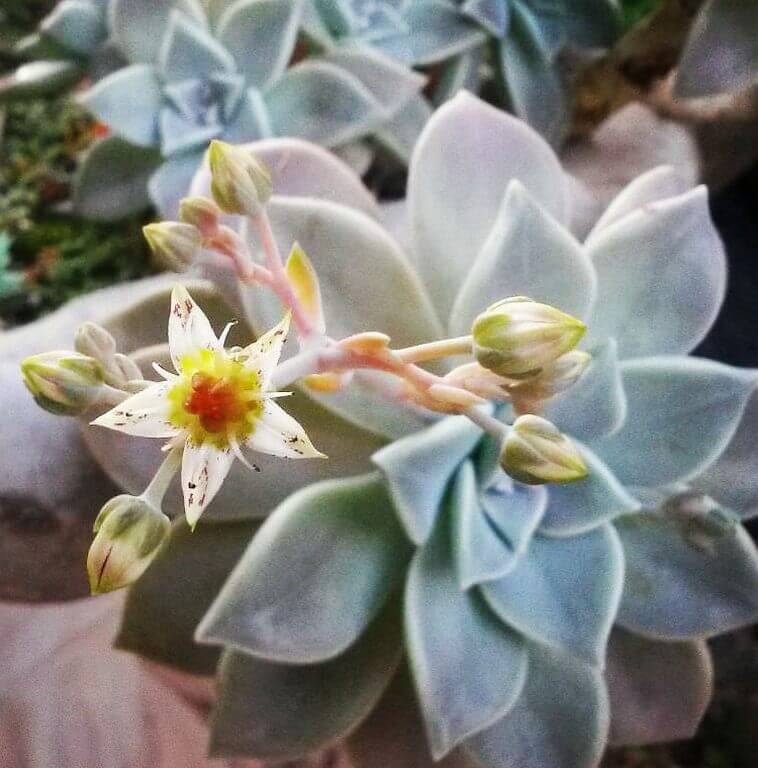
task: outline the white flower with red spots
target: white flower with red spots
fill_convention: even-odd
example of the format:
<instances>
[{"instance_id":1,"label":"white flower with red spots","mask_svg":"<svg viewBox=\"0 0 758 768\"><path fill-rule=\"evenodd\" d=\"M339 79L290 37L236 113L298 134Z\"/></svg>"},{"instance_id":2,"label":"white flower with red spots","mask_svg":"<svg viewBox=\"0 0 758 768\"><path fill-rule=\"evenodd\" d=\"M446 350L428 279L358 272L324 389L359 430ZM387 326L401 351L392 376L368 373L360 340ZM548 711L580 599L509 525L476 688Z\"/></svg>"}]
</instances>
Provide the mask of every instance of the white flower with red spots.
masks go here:
<instances>
[{"instance_id":1,"label":"white flower with red spots","mask_svg":"<svg viewBox=\"0 0 758 768\"><path fill-rule=\"evenodd\" d=\"M236 457L249 466L242 450L247 449L291 459L324 457L311 443L300 424L275 403L273 399L289 394L269 390L273 373L278 363L289 326L289 313L278 325L243 350L231 351L223 347L230 326L217 338L206 316L182 286L173 290L168 330L169 348L176 374L154 366L164 379L129 398L95 420L94 424L136 436L169 439L169 447L184 443L181 474L186 519L193 527L219 489Z\"/></svg>"}]
</instances>

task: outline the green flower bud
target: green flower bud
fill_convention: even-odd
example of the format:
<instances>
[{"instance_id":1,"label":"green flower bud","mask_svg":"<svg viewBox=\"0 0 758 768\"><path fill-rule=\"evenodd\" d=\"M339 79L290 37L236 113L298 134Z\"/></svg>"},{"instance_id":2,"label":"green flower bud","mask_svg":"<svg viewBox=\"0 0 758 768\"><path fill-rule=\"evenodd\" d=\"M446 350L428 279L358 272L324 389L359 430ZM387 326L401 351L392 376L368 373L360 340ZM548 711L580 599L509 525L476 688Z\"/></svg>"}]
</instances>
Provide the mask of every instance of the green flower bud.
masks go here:
<instances>
[{"instance_id":1,"label":"green flower bud","mask_svg":"<svg viewBox=\"0 0 758 768\"><path fill-rule=\"evenodd\" d=\"M583 374L592 360L592 356L586 352L579 350L572 350L546 366L534 377L516 382L510 389L514 397L523 397L532 400L546 400L571 388Z\"/></svg>"},{"instance_id":2,"label":"green flower bud","mask_svg":"<svg viewBox=\"0 0 758 768\"><path fill-rule=\"evenodd\" d=\"M193 225L177 222L168 221L148 225L143 228L143 232L153 254L159 265L171 270L178 272L184 271L192 265L202 249L202 236L199 230Z\"/></svg>"},{"instance_id":3,"label":"green flower bud","mask_svg":"<svg viewBox=\"0 0 758 768\"><path fill-rule=\"evenodd\" d=\"M97 401L105 377L103 365L92 357L73 352L63 351L56 351L28 357L21 364L22 375L25 384L40 407L57 415L80 415Z\"/></svg>"},{"instance_id":4,"label":"green flower bud","mask_svg":"<svg viewBox=\"0 0 758 768\"><path fill-rule=\"evenodd\" d=\"M219 207L212 199L198 196L185 198L180 202L179 215L179 220L183 223L196 227L204 238L212 237L218 230L223 213Z\"/></svg>"},{"instance_id":5,"label":"green flower bud","mask_svg":"<svg viewBox=\"0 0 758 768\"><path fill-rule=\"evenodd\" d=\"M256 158L252 152L215 139L211 142L208 154L212 178L211 191L216 203L225 213L247 216L254 216L259 214L270 198L273 190L272 179L268 168Z\"/></svg>"},{"instance_id":6,"label":"green flower bud","mask_svg":"<svg viewBox=\"0 0 758 768\"><path fill-rule=\"evenodd\" d=\"M473 327L473 350L477 360L482 366L502 376L512 378L526 378L537 375L543 368L574 348L585 333L586 327L581 321L551 306L539 303L525 297L513 297L494 304L476 318Z\"/></svg>"},{"instance_id":7,"label":"green flower bud","mask_svg":"<svg viewBox=\"0 0 758 768\"><path fill-rule=\"evenodd\" d=\"M170 524L169 518L142 498L128 495L119 495L108 501L100 511L94 525L95 537L88 553L87 566L91 592L95 594L108 592L128 586L140 577L157 553L160 546L169 532Z\"/></svg>"},{"instance_id":8,"label":"green flower bud","mask_svg":"<svg viewBox=\"0 0 758 768\"><path fill-rule=\"evenodd\" d=\"M576 446L549 421L536 415L528 414L517 419L503 445L500 458L500 463L505 472L520 482L533 485L548 483L565 483L577 481L587 476L587 467Z\"/></svg>"}]
</instances>

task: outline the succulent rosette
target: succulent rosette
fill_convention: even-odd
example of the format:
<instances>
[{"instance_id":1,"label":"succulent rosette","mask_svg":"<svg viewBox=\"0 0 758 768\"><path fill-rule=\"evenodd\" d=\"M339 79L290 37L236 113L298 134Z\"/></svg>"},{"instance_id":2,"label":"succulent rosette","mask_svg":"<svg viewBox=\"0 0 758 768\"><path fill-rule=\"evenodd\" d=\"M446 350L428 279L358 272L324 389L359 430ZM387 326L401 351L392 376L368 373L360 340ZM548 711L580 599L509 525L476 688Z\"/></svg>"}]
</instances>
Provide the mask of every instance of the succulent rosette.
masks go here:
<instances>
[{"instance_id":1,"label":"succulent rosette","mask_svg":"<svg viewBox=\"0 0 758 768\"><path fill-rule=\"evenodd\" d=\"M385 332L399 346L469 332L476 316L504 296L529 296L583 321L589 330L581 345L593 360L576 385L548 400L543 415L573 439L588 470L588 478L571 484L524 485L501 471L498 444L462 415L430 420L414 408L375 397L376 380L358 377L344 392L325 394L304 388L286 405L330 461L261 464L261 475L235 468L191 536L181 520L129 594L117 645L195 674L219 671L219 697L212 720L212 753L277 760L293 758L345 739L357 766L387 762L377 744L392 744L394 765L465 765L578 768L597 765L606 744L636 744L684 738L694 733L710 697L711 667L706 640L758 619L758 552L741 523L757 511L756 456L751 444L756 415L756 373L689 356L713 323L725 294L724 250L710 219L705 188L690 189L664 167L641 176L618 196L582 243L572 235L570 185L549 145L523 123L463 93L438 110L425 129L411 161L406 217L391 226L352 172L324 150L295 140L272 139L255 144L256 155L272 169L274 194L267 207L281 249L299 241L319 277L327 330L338 339L369 328ZM158 453L99 429L85 437L109 475L132 494L143 489L158 462ZM240 286L228 270L214 273L231 306L259 334L279 321L282 306L260 289ZM144 303L117 320L115 327L150 344ZM138 363L167 356L167 349L154 347L136 356ZM194 181L195 193L208 191L210 176L204 169ZM494 414L510 421L510 405Z\"/></svg>"},{"instance_id":2,"label":"succulent rosette","mask_svg":"<svg viewBox=\"0 0 758 768\"><path fill-rule=\"evenodd\" d=\"M436 90L436 101L442 101L462 87L477 91L488 70L483 65L489 47L492 54L492 67L500 86L502 104L534 127L552 143L557 145L565 137L571 110L565 68L560 67L559 56L564 52L608 47L618 36L620 28L619 6L614 0L456 0L310 0L305 29L323 45L358 45L372 47L407 64L418 65L445 63L445 73Z\"/></svg>"},{"instance_id":3,"label":"succulent rosette","mask_svg":"<svg viewBox=\"0 0 758 768\"><path fill-rule=\"evenodd\" d=\"M96 147L85 160L77 188L77 204L85 213L113 218L147 204L146 193L164 216L173 217L211 139L223 138L234 143L276 136L296 136L334 149L370 134L388 122L420 89L425 79L375 52L354 52L305 60L288 67L295 52L303 5L302 0L250 0L217 4L208 10L194 2L180 8L167 1L135 4L114 0L110 14L113 40L127 63L97 82L80 97L89 110L113 132L115 138ZM415 135L403 137L405 152ZM119 185L112 185L113 175L121 177Z\"/></svg>"}]
</instances>

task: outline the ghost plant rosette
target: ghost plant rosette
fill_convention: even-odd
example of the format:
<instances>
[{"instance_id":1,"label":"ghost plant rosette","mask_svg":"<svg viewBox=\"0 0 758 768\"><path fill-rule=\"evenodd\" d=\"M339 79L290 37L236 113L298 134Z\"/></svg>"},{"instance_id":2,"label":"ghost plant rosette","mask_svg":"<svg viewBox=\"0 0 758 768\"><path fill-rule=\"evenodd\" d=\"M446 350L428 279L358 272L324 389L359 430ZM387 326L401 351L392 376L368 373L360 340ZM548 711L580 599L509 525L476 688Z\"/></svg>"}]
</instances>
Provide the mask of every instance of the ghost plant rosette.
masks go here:
<instances>
[{"instance_id":1,"label":"ghost plant rosette","mask_svg":"<svg viewBox=\"0 0 758 768\"><path fill-rule=\"evenodd\" d=\"M297 142L262 142L255 153L272 168L274 194L269 200L257 160L218 144L184 207L183 223L196 227L203 247L191 250L254 329L262 333L290 309L299 342L271 376L271 389L298 391L290 402L310 436L331 461L271 464L261 473L229 474L233 496L218 494L192 535L177 521L128 598L118 645L192 672L219 672L220 687L212 725L212 752L284 761L345 739L357 766L377 764L377 733L416 766L444 758L449 765L585 768L597 764L607 743L634 744L687 737L696 729L711 693L707 638L753 622L758 616L758 553L740 522L756 510L755 457L749 439L755 415L756 373L688 356L713 323L725 293L725 258L701 188L689 190L665 167L644 174L618 196L582 244L571 234L569 184L549 146L524 124L464 94L440 109L426 127L411 162L405 227L398 228L409 255L379 223L381 214L345 168L320 150ZM106 430L91 430L102 463L133 492L153 475ZM239 216L236 230L207 199L211 191L220 209ZM322 480L311 484L296 469L315 465ZM237 565L239 536L253 536ZM425 728L411 726L418 710Z\"/></svg>"}]
</instances>

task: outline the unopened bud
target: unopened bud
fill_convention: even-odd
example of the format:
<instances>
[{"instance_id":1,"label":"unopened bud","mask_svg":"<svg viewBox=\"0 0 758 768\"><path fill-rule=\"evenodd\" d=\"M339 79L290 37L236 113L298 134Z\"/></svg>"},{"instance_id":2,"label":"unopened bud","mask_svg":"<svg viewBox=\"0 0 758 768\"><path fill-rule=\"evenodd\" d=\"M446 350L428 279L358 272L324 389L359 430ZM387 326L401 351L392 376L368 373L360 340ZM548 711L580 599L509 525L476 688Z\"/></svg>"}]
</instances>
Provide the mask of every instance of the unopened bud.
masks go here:
<instances>
[{"instance_id":1,"label":"unopened bud","mask_svg":"<svg viewBox=\"0 0 758 768\"><path fill-rule=\"evenodd\" d=\"M567 483L577 481L587 476L587 467L576 446L548 420L531 414L518 417L504 442L500 458L501 466L508 475L521 482L531 485L549 483Z\"/></svg>"},{"instance_id":2,"label":"unopened bud","mask_svg":"<svg viewBox=\"0 0 758 768\"><path fill-rule=\"evenodd\" d=\"M516 382L511 388L514 397L522 397L532 400L546 400L571 388L584 373L592 360L592 356L586 352L579 350L573 350L561 356L541 370L535 377Z\"/></svg>"},{"instance_id":3,"label":"unopened bud","mask_svg":"<svg viewBox=\"0 0 758 768\"><path fill-rule=\"evenodd\" d=\"M200 196L185 198L180 202L179 215L180 222L196 227L200 232L203 238L213 237L218 231L223 213L216 203L210 198Z\"/></svg>"},{"instance_id":4,"label":"unopened bud","mask_svg":"<svg viewBox=\"0 0 758 768\"><path fill-rule=\"evenodd\" d=\"M151 562L169 531L170 523L169 518L140 497L120 495L107 502L101 510L94 524L95 537L89 551L87 564L91 593L96 594L112 591L129 585L141 576Z\"/></svg>"},{"instance_id":5,"label":"unopened bud","mask_svg":"<svg viewBox=\"0 0 758 768\"><path fill-rule=\"evenodd\" d=\"M505 402L510 400L509 388L512 382L494 373L475 362L464 364L455 368L444 377L446 382L452 385L464 388L488 400L499 402Z\"/></svg>"},{"instance_id":6,"label":"unopened bud","mask_svg":"<svg viewBox=\"0 0 758 768\"><path fill-rule=\"evenodd\" d=\"M94 358L104 364L111 360L116 352L117 346L114 337L104 328L93 322L88 321L82 324L76 331L74 345L76 351L84 355Z\"/></svg>"},{"instance_id":7,"label":"unopened bud","mask_svg":"<svg viewBox=\"0 0 758 768\"><path fill-rule=\"evenodd\" d=\"M251 151L215 139L210 145L208 154L212 179L211 189L214 200L225 213L247 216L254 216L259 214L270 198L273 190L272 178L268 169Z\"/></svg>"},{"instance_id":8,"label":"unopened bud","mask_svg":"<svg viewBox=\"0 0 758 768\"><path fill-rule=\"evenodd\" d=\"M39 354L25 359L20 363L24 382L39 406L48 411L57 415L80 415L97 401L104 381L104 370L102 364L94 358L74 352L61 351Z\"/></svg>"},{"instance_id":9,"label":"unopened bud","mask_svg":"<svg viewBox=\"0 0 758 768\"><path fill-rule=\"evenodd\" d=\"M585 333L586 327L581 321L551 306L539 303L525 297L513 297L494 304L476 318L472 329L474 354L481 365L501 376L512 378L525 378L537 375L543 368L574 348Z\"/></svg>"},{"instance_id":10,"label":"unopened bud","mask_svg":"<svg viewBox=\"0 0 758 768\"><path fill-rule=\"evenodd\" d=\"M168 221L148 225L143 228L143 233L158 264L173 271L182 272L189 268L196 259L202 248L202 236L200 232L195 226L179 222Z\"/></svg>"}]
</instances>

